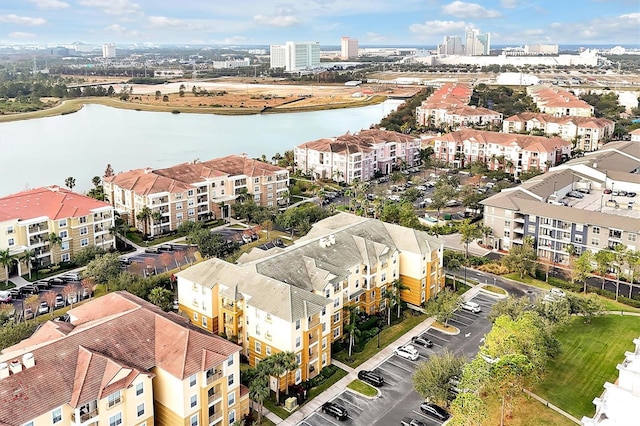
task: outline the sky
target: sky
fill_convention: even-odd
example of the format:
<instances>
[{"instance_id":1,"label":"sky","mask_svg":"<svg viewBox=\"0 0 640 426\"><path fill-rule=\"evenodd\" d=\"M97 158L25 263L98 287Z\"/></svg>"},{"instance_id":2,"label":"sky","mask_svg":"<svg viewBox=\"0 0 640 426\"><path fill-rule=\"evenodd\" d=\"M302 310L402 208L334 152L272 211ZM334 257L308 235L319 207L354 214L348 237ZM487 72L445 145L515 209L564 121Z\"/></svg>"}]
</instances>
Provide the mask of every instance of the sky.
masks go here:
<instances>
[{"instance_id":1,"label":"sky","mask_svg":"<svg viewBox=\"0 0 640 426\"><path fill-rule=\"evenodd\" d=\"M441 43L444 35L464 35L464 28L471 25L484 33L491 33L491 45L520 45L537 43L590 45L599 44L640 44L640 0L478 0L474 2L425 0L91 0L0 0L0 44L65 44L76 42L95 44L111 43L122 44L153 44L260 45L279 44L289 41L316 41L323 45L339 45L341 35L357 39L360 45L401 45L432 46Z\"/></svg>"}]
</instances>

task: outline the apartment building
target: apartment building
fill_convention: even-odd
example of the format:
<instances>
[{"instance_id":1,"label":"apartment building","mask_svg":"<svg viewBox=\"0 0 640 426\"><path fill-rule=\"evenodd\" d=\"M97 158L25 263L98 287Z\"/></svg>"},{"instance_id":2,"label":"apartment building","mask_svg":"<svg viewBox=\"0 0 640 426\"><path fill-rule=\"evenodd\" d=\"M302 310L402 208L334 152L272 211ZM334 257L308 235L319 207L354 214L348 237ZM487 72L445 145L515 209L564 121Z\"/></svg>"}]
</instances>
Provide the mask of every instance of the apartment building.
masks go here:
<instances>
[{"instance_id":1,"label":"apartment building","mask_svg":"<svg viewBox=\"0 0 640 426\"><path fill-rule=\"evenodd\" d=\"M624 361L615 367L619 372L619 378L613 383L607 381L604 385L605 390L601 396L595 398L593 402L596 407L596 414L592 417L588 417L584 416L581 420L581 426L599 426L632 425L637 423L637 408L640 403L640 338L633 339L635 346L635 350L631 352L625 352L625 357Z\"/></svg>"},{"instance_id":2,"label":"apartment building","mask_svg":"<svg viewBox=\"0 0 640 426\"><path fill-rule=\"evenodd\" d=\"M640 142L640 129L636 129L630 132L630 140L633 142Z\"/></svg>"},{"instance_id":3,"label":"apartment building","mask_svg":"<svg viewBox=\"0 0 640 426\"><path fill-rule=\"evenodd\" d=\"M514 188L507 189L481 202L484 206L484 224L492 228L490 243L495 248L508 250L515 244L522 244L523 239L528 236L534 239L538 255L554 263L568 263L567 245L573 245L578 255L585 250L596 252L603 249L612 249L620 243L633 250L638 250L638 235L640 231L640 206L634 197L630 197L619 191L640 193L640 145L630 142L611 142L602 149L553 168L550 172L533 178ZM583 198L574 198L567 196L572 191L582 191Z\"/></svg>"},{"instance_id":4,"label":"apartment building","mask_svg":"<svg viewBox=\"0 0 640 426\"><path fill-rule=\"evenodd\" d=\"M347 134L332 138L326 138L304 143L294 148L294 157L297 170L305 174L310 174L316 179L332 179L338 182L345 182L350 185L354 180L367 181L378 175L388 175L395 169L413 167L420 164L420 152L421 142L419 138L401 133L378 129L370 129L351 134Z\"/></svg>"},{"instance_id":5,"label":"apartment building","mask_svg":"<svg viewBox=\"0 0 640 426\"><path fill-rule=\"evenodd\" d=\"M475 126L499 126L502 121L503 115L495 111L486 108L467 105L469 104L473 90L470 85L458 83L446 83L433 93L416 108L416 120L419 125L452 129L465 128Z\"/></svg>"},{"instance_id":6,"label":"apartment building","mask_svg":"<svg viewBox=\"0 0 640 426\"><path fill-rule=\"evenodd\" d=\"M8 400L0 406L0 424L17 426L62 425L78 426L101 425L170 426L231 425L249 413L248 389L240 385L239 357L240 347L220 337L210 335L189 326L188 322L176 314L164 312L154 305L125 292L115 292L68 311L70 322L50 321L42 325L30 338L3 350L0 356L0 391Z\"/></svg>"},{"instance_id":7,"label":"apartment building","mask_svg":"<svg viewBox=\"0 0 640 426\"><path fill-rule=\"evenodd\" d=\"M556 135L575 144L575 149L579 149L587 152L594 151L600 148L611 139L616 124L612 121L604 118L569 116L554 116L549 114L539 113L524 112L505 119L503 123L503 132L508 133L517 133L539 131L548 136Z\"/></svg>"},{"instance_id":8,"label":"apartment building","mask_svg":"<svg viewBox=\"0 0 640 426\"><path fill-rule=\"evenodd\" d=\"M348 37L341 37L341 59L345 60L352 59L358 59L358 39L352 39Z\"/></svg>"},{"instance_id":9,"label":"apartment building","mask_svg":"<svg viewBox=\"0 0 640 426\"><path fill-rule=\"evenodd\" d=\"M493 132L468 129L463 129L433 138L435 158L446 162L456 167L463 167L467 164L478 161L486 164L490 170L502 169L516 175L532 169L547 170L569 156L571 152L571 142L555 137L549 138L541 136L534 136Z\"/></svg>"},{"instance_id":10,"label":"apartment building","mask_svg":"<svg viewBox=\"0 0 640 426\"><path fill-rule=\"evenodd\" d=\"M292 72L316 68L320 66L320 47L319 42L298 42L288 41L283 45L270 45L270 68L283 68L288 72Z\"/></svg>"},{"instance_id":11,"label":"apartment building","mask_svg":"<svg viewBox=\"0 0 640 426\"><path fill-rule=\"evenodd\" d=\"M115 241L109 230L114 226L114 209L110 204L85 196L57 186L51 186L28 190L0 198L0 249L9 251L11 255L19 256L28 251L32 251L39 267L70 261L77 252L89 246L97 246L106 250L115 246ZM9 267L10 276L15 273L22 275L29 271L23 260L16 259L15 263ZM50 244L50 234L54 234L61 239L60 244ZM4 268L0 268L0 279L4 279Z\"/></svg>"},{"instance_id":12,"label":"apartment building","mask_svg":"<svg viewBox=\"0 0 640 426\"><path fill-rule=\"evenodd\" d=\"M290 247L265 251L257 248L241 256L236 265L212 258L177 274L179 309L196 325L237 340L252 365L265 357L281 351L292 351L297 357L299 368L291 374L286 383L297 383L315 377L322 368L331 363L331 343L343 337L345 321L345 306L354 305L362 312L369 314L384 312L387 292L394 291L392 283L399 279L408 289L401 292L402 300L414 305L420 305L437 294L445 286L442 265L443 243L423 232L345 213L341 213L314 224L310 232Z\"/></svg>"},{"instance_id":13,"label":"apartment building","mask_svg":"<svg viewBox=\"0 0 640 426\"><path fill-rule=\"evenodd\" d=\"M231 207L238 198L252 197L256 204L269 207L276 207L285 204L289 183L289 173L286 169L270 164L238 155L232 155L203 162L197 161L179 164L166 169L138 169L104 178L104 189L106 198L127 222L145 233L153 236L176 229L185 221L196 221L214 218L226 219L232 214ZM152 215L147 219L139 219L137 215L147 207Z\"/></svg>"},{"instance_id":14,"label":"apartment building","mask_svg":"<svg viewBox=\"0 0 640 426\"><path fill-rule=\"evenodd\" d=\"M571 93L556 86L546 85L536 85L527 87L527 94L532 97L540 112L555 116L569 116L592 117L594 114L594 107L577 97Z\"/></svg>"}]
</instances>

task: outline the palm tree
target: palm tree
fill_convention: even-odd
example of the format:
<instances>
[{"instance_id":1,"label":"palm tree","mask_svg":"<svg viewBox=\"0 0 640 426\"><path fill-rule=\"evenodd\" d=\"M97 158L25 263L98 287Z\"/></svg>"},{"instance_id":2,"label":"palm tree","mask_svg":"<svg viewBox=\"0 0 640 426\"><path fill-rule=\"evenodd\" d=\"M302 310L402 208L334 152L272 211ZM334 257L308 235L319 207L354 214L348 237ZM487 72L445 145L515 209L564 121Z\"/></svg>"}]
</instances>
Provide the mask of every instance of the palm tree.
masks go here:
<instances>
[{"instance_id":1,"label":"palm tree","mask_svg":"<svg viewBox=\"0 0 640 426\"><path fill-rule=\"evenodd\" d=\"M71 191L76 185L76 183L75 178L71 177L67 177L65 180L65 186L69 188Z\"/></svg>"},{"instance_id":2,"label":"palm tree","mask_svg":"<svg viewBox=\"0 0 640 426\"><path fill-rule=\"evenodd\" d=\"M5 274L5 285L7 285L9 280L8 281L9 275L9 268L12 264L15 256L11 255L9 248L4 250L0 250L0 264L4 266Z\"/></svg>"},{"instance_id":3,"label":"palm tree","mask_svg":"<svg viewBox=\"0 0 640 426\"><path fill-rule=\"evenodd\" d=\"M602 290L604 290L604 286L606 281L606 274L608 270L609 264L613 262L613 255L611 251L607 250L601 250L596 252L594 256L594 260L596 261L597 267L596 269L598 273L600 273L602 277Z\"/></svg>"},{"instance_id":4,"label":"palm tree","mask_svg":"<svg viewBox=\"0 0 640 426\"><path fill-rule=\"evenodd\" d=\"M48 238L49 246L52 252L55 246L61 247L62 245L62 238L55 233L50 233L47 238Z\"/></svg>"},{"instance_id":5,"label":"palm tree","mask_svg":"<svg viewBox=\"0 0 640 426\"><path fill-rule=\"evenodd\" d=\"M92 179L93 186L97 188L101 183L101 178L99 176L94 176Z\"/></svg>"},{"instance_id":6,"label":"palm tree","mask_svg":"<svg viewBox=\"0 0 640 426\"><path fill-rule=\"evenodd\" d=\"M344 307L348 313L349 322L344 328L349 337L349 346L348 355L351 359L353 345L357 342L357 338L360 334L360 330L357 328L356 321L356 315L358 311L358 307L355 305L349 305Z\"/></svg>"},{"instance_id":7,"label":"palm tree","mask_svg":"<svg viewBox=\"0 0 640 426\"><path fill-rule=\"evenodd\" d=\"M626 261L630 273L629 288L629 297L631 300L633 286L635 278L636 273L640 267L640 253L634 250L628 250L626 254Z\"/></svg>"},{"instance_id":8,"label":"palm tree","mask_svg":"<svg viewBox=\"0 0 640 426\"><path fill-rule=\"evenodd\" d=\"M279 352L271 357L271 362L269 370L269 374L277 379L276 401L279 406L280 403L280 380L281 376L297 368L298 366L294 352Z\"/></svg>"},{"instance_id":9,"label":"palm tree","mask_svg":"<svg viewBox=\"0 0 640 426\"><path fill-rule=\"evenodd\" d=\"M337 169L333 171L332 176L337 183L341 181L344 176L344 173L341 171Z\"/></svg>"},{"instance_id":10,"label":"palm tree","mask_svg":"<svg viewBox=\"0 0 640 426\"><path fill-rule=\"evenodd\" d=\"M250 384L249 389L249 395L252 400L258 404L258 424L262 424L262 410L264 401L268 398L270 394L269 383L269 378L266 374L262 374L262 370L258 369L258 373L253 379Z\"/></svg>"},{"instance_id":11,"label":"palm tree","mask_svg":"<svg viewBox=\"0 0 640 426\"><path fill-rule=\"evenodd\" d=\"M147 206L144 206L138 213L135 218L143 222L144 234L147 235L148 233L148 223L151 217L152 213L151 209Z\"/></svg>"},{"instance_id":12,"label":"palm tree","mask_svg":"<svg viewBox=\"0 0 640 426\"><path fill-rule=\"evenodd\" d=\"M29 279L31 280L32 264L32 263L35 258L35 252L32 250L25 250L25 251L22 255L22 260L24 260L28 270Z\"/></svg>"},{"instance_id":13,"label":"palm tree","mask_svg":"<svg viewBox=\"0 0 640 426\"><path fill-rule=\"evenodd\" d=\"M151 219L153 220L154 226L158 228L162 221L163 216L162 212L158 211L155 211L151 213ZM160 229L157 229L156 233L159 234L160 234Z\"/></svg>"},{"instance_id":14,"label":"palm tree","mask_svg":"<svg viewBox=\"0 0 640 426\"><path fill-rule=\"evenodd\" d=\"M401 313L401 291L406 290L410 291L409 287L404 285L400 279L397 279L392 282L392 302L397 308L397 317L399 320Z\"/></svg>"},{"instance_id":15,"label":"palm tree","mask_svg":"<svg viewBox=\"0 0 640 426\"><path fill-rule=\"evenodd\" d=\"M386 311L387 325L390 325L391 319L391 311L393 300L394 300L392 291L388 291L386 287L381 288L382 293L381 297L384 301Z\"/></svg>"}]
</instances>

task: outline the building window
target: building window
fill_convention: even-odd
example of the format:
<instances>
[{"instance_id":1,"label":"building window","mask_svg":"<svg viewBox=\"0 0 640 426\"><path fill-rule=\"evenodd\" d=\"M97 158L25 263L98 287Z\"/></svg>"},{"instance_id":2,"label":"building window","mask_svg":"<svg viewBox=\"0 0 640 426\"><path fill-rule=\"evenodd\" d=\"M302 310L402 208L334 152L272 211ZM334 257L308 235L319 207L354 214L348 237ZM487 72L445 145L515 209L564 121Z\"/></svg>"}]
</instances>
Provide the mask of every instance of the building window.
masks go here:
<instances>
[{"instance_id":1,"label":"building window","mask_svg":"<svg viewBox=\"0 0 640 426\"><path fill-rule=\"evenodd\" d=\"M88 246L89 243L87 238L83 238L85 239L81 239L81 247L85 247Z\"/></svg>"},{"instance_id":2,"label":"building window","mask_svg":"<svg viewBox=\"0 0 640 426\"><path fill-rule=\"evenodd\" d=\"M327 355L328 354L324 353L322 355L322 365L325 366L326 366L327 362Z\"/></svg>"},{"instance_id":3,"label":"building window","mask_svg":"<svg viewBox=\"0 0 640 426\"><path fill-rule=\"evenodd\" d=\"M180 210L183 209L183 204L181 201L180 203L176 203L175 206L176 210Z\"/></svg>"},{"instance_id":4,"label":"building window","mask_svg":"<svg viewBox=\"0 0 640 426\"><path fill-rule=\"evenodd\" d=\"M144 384L145 383L141 382L137 384L136 385L136 396L142 395L144 391Z\"/></svg>"},{"instance_id":5,"label":"building window","mask_svg":"<svg viewBox=\"0 0 640 426\"><path fill-rule=\"evenodd\" d=\"M195 190L191 189L187 191L187 194L189 197L194 195L194 191Z\"/></svg>"},{"instance_id":6,"label":"building window","mask_svg":"<svg viewBox=\"0 0 640 426\"><path fill-rule=\"evenodd\" d=\"M191 208L189 209L188 210L188 216L194 216L195 214L195 209Z\"/></svg>"},{"instance_id":7,"label":"building window","mask_svg":"<svg viewBox=\"0 0 640 426\"><path fill-rule=\"evenodd\" d=\"M229 425L233 425L235 423L236 419L236 415L235 410L233 410L229 412Z\"/></svg>"},{"instance_id":8,"label":"building window","mask_svg":"<svg viewBox=\"0 0 640 426\"><path fill-rule=\"evenodd\" d=\"M121 395L120 391L117 391L112 394L108 396L108 406L109 408L121 402Z\"/></svg>"},{"instance_id":9,"label":"building window","mask_svg":"<svg viewBox=\"0 0 640 426\"><path fill-rule=\"evenodd\" d=\"M190 426L197 426L199 425L199 421L198 416L197 414L190 418Z\"/></svg>"},{"instance_id":10,"label":"building window","mask_svg":"<svg viewBox=\"0 0 640 426\"><path fill-rule=\"evenodd\" d=\"M197 375L195 374L191 376L190 375L189 381L189 385L190 387L194 387L196 385L197 381Z\"/></svg>"},{"instance_id":11,"label":"building window","mask_svg":"<svg viewBox=\"0 0 640 426\"><path fill-rule=\"evenodd\" d=\"M67 238L68 236L68 231L64 230L65 231L60 231L60 235L59 233L60 238Z\"/></svg>"},{"instance_id":12,"label":"building window","mask_svg":"<svg viewBox=\"0 0 640 426\"><path fill-rule=\"evenodd\" d=\"M231 406L235 404L235 392L230 392L228 396L228 406Z\"/></svg>"},{"instance_id":13,"label":"building window","mask_svg":"<svg viewBox=\"0 0 640 426\"><path fill-rule=\"evenodd\" d=\"M298 335L298 337L296 337L295 346L296 348L300 347L301 343L301 339Z\"/></svg>"},{"instance_id":14,"label":"building window","mask_svg":"<svg viewBox=\"0 0 640 426\"><path fill-rule=\"evenodd\" d=\"M593 234L600 234L600 227L594 226L592 230Z\"/></svg>"},{"instance_id":15,"label":"building window","mask_svg":"<svg viewBox=\"0 0 640 426\"><path fill-rule=\"evenodd\" d=\"M61 408L59 408L52 411L52 420L53 424L55 424L62 421L62 413Z\"/></svg>"},{"instance_id":16,"label":"building window","mask_svg":"<svg viewBox=\"0 0 640 426\"><path fill-rule=\"evenodd\" d=\"M227 360L227 364L228 366L232 366L234 362L234 358L233 355L230 355Z\"/></svg>"},{"instance_id":17,"label":"building window","mask_svg":"<svg viewBox=\"0 0 640 426\"><path fill-rule=\"evenodd\" d=\"M196 407L197 403L197 395L192 395L190 398L190 407L192 408Z\"/></svg>"},{"instance_id":18,"label":"building window","mask_svg":"<svg viewBox=\"0 0 640 426\"><path fill-rule=\"evenodd\" d=\"M334 339L339 337L340 333L340 327L338 327L333 330L333 335Z\"/></svg>"},{"instance_id":19,"label":"building window","mask_svg":"<svg viewBox=\"0 0 640 426\"><path fill-rule=\"evenodd\" d=\"M327 339L326 337L322 339L322 347L324 350L327 346Z\"/></svg>"},{"instance_id":20,"label":"building window","mask_svg":"<svg viewBox=\"0 0 640 426\"><path fill-rule=\"evenodd\" d=\"M233 385L234 383L234 375L232 372L230 375L229 373L228 380L228 385L229 387Z\"/></svg>"},{"instance_id":21,"label":"building window","mask_svg":"<svg viewBox=\"0 0 640 426\"><path fill-rule=\"evenodd\" d=\"M58 226L62 228L62 227L66 227L67 225L67 220L65 219L61 219L63 220L59 220L59 222Z\"/></svg>"},{"instance_id":22,"label":"building window","mask_svg":"<svg viewBox=\"0 0 640 426\"><path fill-rule=\"evenodd\" d=\"M296 319L295 328L297 330L299 330L301 325L301 321L298 319L297 321Z\"/></svg>"},{"instance_id":23,"label":"building window","mask_svg":"<svg viewBox=\"0 0 640 426\"><path fill-rule=\"evenodd\" d=\"M261 342L257 341L255 343L255 351L257 354L261 354Z\"/></svg>"},{"instance_id":24,"label":"building window","mask_svg":"<svg viewBox=\"0 0 640 426\"><path fill-rule=\"evenodd\" d=\"M88 231L87 227L83 227L81 228L80 229L80 235L85 235L89 232Z\"/></svg>"},{"instance_id":25,"label":"building window","mask_svg":"<svg viewBox=\"0 0 640 426\"><path fill-rule=\"evenodd\" d=\"M338 307L340 303L340 298L335 298L334 301L334 307Z\"/></svg>"},{"instance_id":26,"label":"building window","mask_svg":"<svg viewBox=\"0 0 640 426\"><path fill-rule=\"evenodd\" d=\"M633 233L629 233L628 235L628 239L629 241L633 241L635 242L637 238L637 234Z\"/></svg>"},{"instance_id":27,"label":"building window","mask_svg":"<svg viewBox=\"0 0 640 426\"><path fill-rule=\"evenodd\" d=\"M8 246L11 246L15 245L15 241L14 238L9 238L8 241Z\"/></svg>"},{"instance_id":28,"label":"building window","mask_svg":"<svg viewBox=\"0 0 640 426\"><path fill-rule=\"evenodd\" d=\"M61 261L64 262L69 262L70 260L70 255L69 253L65 253L61 255Z\"/></svg>"},{"instance_id":29,"label":"building window","mask_svg":"<svg viewBox=\"0 0 640 426\"><path fill-rule=\"evenodd\" d=\"M340 321L340 313L338 312L334 314L334 323L336 323Z\"/></svg>"},{"instance_id":30,"label":"building window","mask_svg":"<svg viewBox=\"0 0 640 426\"><path fill-rule=\"evenodd\" d=\"M145 411L144 407L144 403L137 405L137 416L140 417L144 415Z\"/></svg>"},{"instance_id":31,"label":"building window","mask_svg":"<svg viewBox=\"0 0 640 426\"><path fill-rule=\"evenodd\" d=\"M122 424L122 415L120 412L109 418L109 426L118 426Z\"/></svg>"},{"instance_id":32,"label":"building window","mask_svg":"<svg viewBox=\"0 0 640 426\"><path fill-rule=\"evenodd\" d=\"M198 314L197 312L193 312L193 318L196 323L198 320ZM197 303L194 305L197 306Z\"/></svg>"},{"instance_id":33,"label":"building window","mask_svg":"<svg viewBox=\"0 0 640 426\"><path fill-rule=\"evenodd\" d=\"M297 364L301 364L302 362L302 358L301 353L297 353L296 356L296 362Z\"/></svg>"},{"instance_id":34,"label":"building window","mask_svg":"<svg viewBox=\"0 0 640 426\"><path fill-rule=\"evenodd\" d=\"M591 245L596 246L600 245L599 244L599 239L597 238L592 238L591 243Z\"/></svg>"},{"instance_id":35,"label":"building window","mask_svg":"<svg viewBox=\"0 0 640 426\"><path fill-rule=\"evenodd\" d=\"M267 356L271 356L272 353L271 348L270 346L266 346L265 351L266 349L266 354Z\"/></svg>"}]
</instances>

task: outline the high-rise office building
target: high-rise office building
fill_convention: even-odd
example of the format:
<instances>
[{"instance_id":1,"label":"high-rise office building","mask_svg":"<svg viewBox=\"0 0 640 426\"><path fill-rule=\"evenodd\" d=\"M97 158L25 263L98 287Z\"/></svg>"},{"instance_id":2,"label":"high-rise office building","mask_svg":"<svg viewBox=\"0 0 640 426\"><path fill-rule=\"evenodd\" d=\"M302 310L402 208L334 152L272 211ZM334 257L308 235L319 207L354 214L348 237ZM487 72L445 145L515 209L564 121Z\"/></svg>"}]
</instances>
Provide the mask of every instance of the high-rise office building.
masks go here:
<instances>
[{"instance_id":1,"label":"high-rise office building","mask_svg":"<svg viewBox=\"0 0 640 426\"><path fill-rule=\"evenodd\" d=\"M116 56L116 49L115 44L111 43L105 43L107 44L103 44L102 50L102 54L103 58L115 58Z\"/></svg>"},{"instance_id":2,"label":"high-rise office building","mask_svg":"<svg viewBox=\"0 0 640 426\"><path fill-rule=\"evenodd\" d=\"M465 44L464 53L468 56L472 56L489 55L490 51L490 34L480 34L479 30L471 27L467 27L465 31Z\"/></svg>"},{"instance_id":3,"label":"high-rise office building","mask_svg":"<svg viewBox=\"0 0 640 426\"><path fill-rule=\"evenodd\" d=\"M282 45L270 45L270 68L284 68L289 72L315 68L320 65L320 49L319 42L297 42L289 41Z\"/></svg>"},{"instance_id":4,"label":"high-rise office building","mask_svg":"<svg viewBox=\"0 0 640 426\"><path fill-rule=\"evenodd\" d=\"M345 60L349 59L353 59L358 57L358 39L352 39L348 37L341 37L341 59Z\"/></svg>"},{"instance_id":5,"label":"high-rise office building","mask_svg":"<svg viewBox=\"0 0 640 426\"><path fill-rule=\"evenodd\" d=\"M464 52L464 48L461 37L457 36L444 36L443 44L438 46L438 53L442 54L451 55L462 55Z\"/></svg>"}]
</instances>

